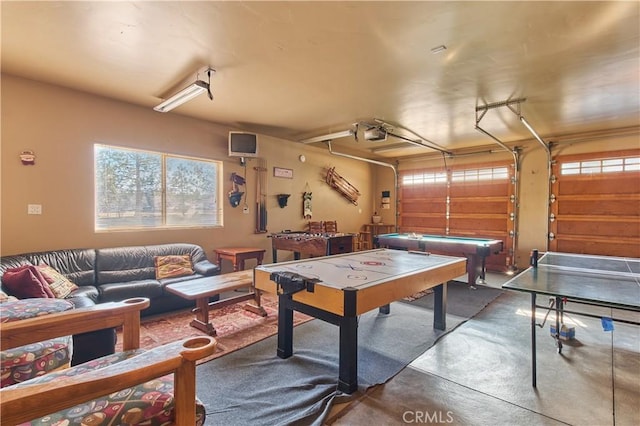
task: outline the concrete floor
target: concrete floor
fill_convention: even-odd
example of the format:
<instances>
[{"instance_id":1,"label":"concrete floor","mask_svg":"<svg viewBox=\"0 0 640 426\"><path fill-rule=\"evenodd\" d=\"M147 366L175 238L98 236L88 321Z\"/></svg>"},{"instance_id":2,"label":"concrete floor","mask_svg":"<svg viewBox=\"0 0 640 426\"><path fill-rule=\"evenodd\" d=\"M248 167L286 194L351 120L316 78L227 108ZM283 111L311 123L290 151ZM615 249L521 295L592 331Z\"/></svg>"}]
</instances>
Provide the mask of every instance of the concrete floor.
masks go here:
<instances>
[{"instance_id":1,"label":"concrete floor","mask_svg":"<svg viewBox=\"0 0 640 426\"><path fill-rule=\"evenodd\" d=\"M386 384L372 388L352 402L334 411L326 424L357 426L421 424L486 425L640 425L640 327L616 322L614 332L604 332L599 319L575 315L565 316L565 323L575 326L577 339L565 344L561 354L557 352L554 340L550 337L548 320L544 328L537 328L537 388L531 387L530 295L506 290L502 295L475 317L447 335ZM487 274L487 286L500 287L509 277L497 274ZM586 308L591 312L612 316L610 309ZM584 310L583 305L571 304L567 309ZM630 316L617 310L614 315ZM634 313L630 319L640 320Z\"/></svg>"}]
</instances>

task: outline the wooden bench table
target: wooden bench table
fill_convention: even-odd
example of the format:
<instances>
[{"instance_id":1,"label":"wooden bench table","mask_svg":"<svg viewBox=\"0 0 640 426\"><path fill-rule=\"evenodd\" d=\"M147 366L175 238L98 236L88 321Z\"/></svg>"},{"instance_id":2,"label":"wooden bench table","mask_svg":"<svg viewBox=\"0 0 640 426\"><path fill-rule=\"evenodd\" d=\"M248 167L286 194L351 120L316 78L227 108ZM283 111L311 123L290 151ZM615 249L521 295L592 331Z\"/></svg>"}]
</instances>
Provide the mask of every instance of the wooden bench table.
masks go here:
<instances>
[{"instance_id":1,"label":"wooden bench table","mask_svg":"<svg viewBox=\"0 0 640 426\"><path fill-rule=\"evenodd\" d=\"M219 275L200 278L167 285L166 290L185 299L196 301L196 306L193 310L195 316L190 325L212 336L216 336L216 331L209 319L209 310L219 308L246 300L253 299L254 303L247 303L244 308L261 316L268 316L260 301L260 290L255 289L253 281L253 270L248 270ZM226 292L250 286L250 292L214 302L209 302L210 297Z\"/></svg>"}]
</instances>

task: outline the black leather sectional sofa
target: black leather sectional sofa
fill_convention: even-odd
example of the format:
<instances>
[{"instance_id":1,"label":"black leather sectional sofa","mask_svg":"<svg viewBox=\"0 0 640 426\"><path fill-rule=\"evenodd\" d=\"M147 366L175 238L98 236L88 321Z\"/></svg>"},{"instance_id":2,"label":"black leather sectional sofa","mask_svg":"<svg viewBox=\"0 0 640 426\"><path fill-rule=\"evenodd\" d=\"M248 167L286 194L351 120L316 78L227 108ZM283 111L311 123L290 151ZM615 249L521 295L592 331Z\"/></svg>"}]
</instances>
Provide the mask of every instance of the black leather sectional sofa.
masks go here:
<instances>
[{"instance_id":1,"label":"black leather sectional sofa","mask_svg":"<svg viewBox=\"0 0 640 426\"><path fill-rule=\"evenodd\" d=\"M135 297L145 297L150 299L150 307L142 311L142 315L156 314L193 306L193 302L180 298L165 291L164 287L171 283L219 274L220 270L219 266L207 260L206 254L200 246L186 243L94 249L67 249L5 256L0 259L0 279L7 269L30 264L34 265L47 264L61 273L78 286L66 299L72 301L76 307L90 306L96 303L118 301ZM74 336L73 365L113 352L115 348L115 330L109 329L82 335ZM195 273L191 275L156 280L155 256L189 255ZM4 293L11 294L7 289L3 288Z\"/></svg>"}]
</instances>

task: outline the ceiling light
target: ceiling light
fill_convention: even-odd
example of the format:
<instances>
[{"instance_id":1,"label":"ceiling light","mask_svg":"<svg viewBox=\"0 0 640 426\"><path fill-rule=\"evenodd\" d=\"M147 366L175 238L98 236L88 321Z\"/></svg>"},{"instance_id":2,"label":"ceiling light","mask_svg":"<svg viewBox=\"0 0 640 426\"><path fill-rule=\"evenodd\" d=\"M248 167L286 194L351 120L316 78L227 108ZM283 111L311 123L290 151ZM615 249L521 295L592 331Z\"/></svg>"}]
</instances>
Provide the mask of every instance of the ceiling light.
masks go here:
<instances>
[{"instance_id":1,"label":"ceiling light","mask_svg":"<svg viewBox=\"0 0 640 426\"><path fill-rule=\"evenodd\" d=\"M210 88L210 82L211 72L216 72L209 67L206 71L209 78L209 83L198 79L196 81L167 99L153 108L155 111L162 112L168 112L198 96L203 93L207 92L211 101L213 98Z\"/></svg>"},{"instance_id":2,"label":"ceiling light","mask_svg":"<svg viewBox=\"0 0 640 426\"><path fill-rule=\"evenodd\" d=\"M335 139L353 136L356 134L353 130L347 130L325 135L315 137L300 141L301 143L308 144L312 143L330 141Z\"/></svg>"},{"instance_id":3,"label":"ceiling light","mask_svg":"<svg viewBox=\"0 0 640 426\"><path fill-rule=\"evenodd\" d=\"M440 45L431 49L431 53L433 54L437 54L442 52L446 50L447 49L445 45Z\"/></svg>"}]
</instances>

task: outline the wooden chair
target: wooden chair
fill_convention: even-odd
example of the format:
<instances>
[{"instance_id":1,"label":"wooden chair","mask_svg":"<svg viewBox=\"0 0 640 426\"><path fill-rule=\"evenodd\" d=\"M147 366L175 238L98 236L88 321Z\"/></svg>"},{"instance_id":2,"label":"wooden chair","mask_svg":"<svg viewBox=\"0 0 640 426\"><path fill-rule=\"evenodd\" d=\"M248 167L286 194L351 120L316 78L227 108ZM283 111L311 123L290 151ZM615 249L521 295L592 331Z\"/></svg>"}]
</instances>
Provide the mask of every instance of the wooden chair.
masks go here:
<instances>
[{"instance_id":1,"label":"wooden chair","mask_svg":"<svg viewBox=\"0 0 640 426\"><path fill-rule=\"evenodd\" d=\"M195 369L197 360L209 356L215 351L216 341L210 336L195 337L165 345L139 354L140 322L140 311L149 306L149 300L144 297L117 302L108 303L51 314L18 321L0 324L1 350L5 350L57 337L113 327L122 327L123 350L133 352L130 357L98 369L92 369L85 367L100 360L96 360L64 370L47 374L0 390L0 411L2 415L2 424L18 424L64 410L150 381L173 373L173 425L194 425L196 420Z\"/></svg>"},{"instance_id":2,"label":"wooden chair","mask_svg":"<svg viewBox=\"0 0 640 426\"><path fill-rule=\"evenodd\" d=\"M312 234L317 234L326 232L324 230L323 222L319 221L310 221L308 224L308 232Z\"/></svg>"},{"instance_id":3,"label":"wooden chair","mask_svg":"<svg viewBox=\"0 0 640 426\"><path fill-rule=\"evenodd\" d=\"M337 227L337 221L325 221L323 222L324 226L324 232L329 233L336 233L338 232Z\"/></svg>"}]
</instances>

